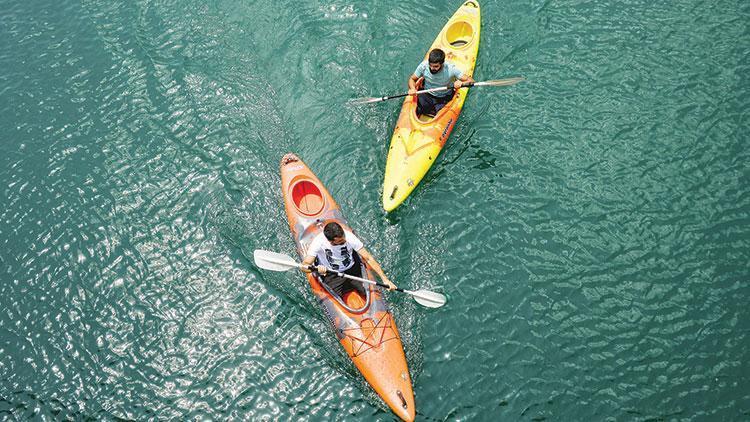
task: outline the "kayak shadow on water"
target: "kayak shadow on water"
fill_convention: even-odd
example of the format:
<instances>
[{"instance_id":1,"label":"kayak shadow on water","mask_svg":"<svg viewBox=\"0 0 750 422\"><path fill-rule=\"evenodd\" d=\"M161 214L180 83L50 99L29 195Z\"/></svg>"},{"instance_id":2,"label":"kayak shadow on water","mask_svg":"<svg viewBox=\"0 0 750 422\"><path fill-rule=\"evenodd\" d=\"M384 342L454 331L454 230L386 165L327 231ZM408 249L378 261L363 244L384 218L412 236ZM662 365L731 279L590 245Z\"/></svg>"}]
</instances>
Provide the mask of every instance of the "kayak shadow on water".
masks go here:
<instances>
[{"instance_id":1,"label":"kayak shadow on water","mask_svg":"<svg viewBox=\"0 0 750 422\"><path fill-rule=\"evenodd\" d=\"M484 170L496 167L496 159L491 152L484 150L478 146L473 147L477 149L471 159L479 162L472 168L479 170Z\"/></svg>"}]
</instances>

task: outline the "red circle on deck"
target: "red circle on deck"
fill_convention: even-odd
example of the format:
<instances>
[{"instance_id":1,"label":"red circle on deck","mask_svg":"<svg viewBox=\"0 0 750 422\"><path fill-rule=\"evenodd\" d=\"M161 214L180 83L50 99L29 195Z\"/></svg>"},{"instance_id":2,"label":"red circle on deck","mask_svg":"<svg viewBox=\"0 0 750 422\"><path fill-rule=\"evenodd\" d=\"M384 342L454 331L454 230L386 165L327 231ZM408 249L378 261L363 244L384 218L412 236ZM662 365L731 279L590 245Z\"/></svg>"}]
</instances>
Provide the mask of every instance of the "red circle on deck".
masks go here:
<instances>
[{"instance_id":1,"label":"red circle on deck","mask_svg":"<svg viewBox=\"0 0 750 422\"><path fill-rule=\"evenodd\" d=\"M291 194L293 202L298 211L306 215L311 216L318 214L322 211L324 204L324 199L320 190L314 183L306 180L302 180L294 184L291 189Z\"/></svg>"}]
</instances>

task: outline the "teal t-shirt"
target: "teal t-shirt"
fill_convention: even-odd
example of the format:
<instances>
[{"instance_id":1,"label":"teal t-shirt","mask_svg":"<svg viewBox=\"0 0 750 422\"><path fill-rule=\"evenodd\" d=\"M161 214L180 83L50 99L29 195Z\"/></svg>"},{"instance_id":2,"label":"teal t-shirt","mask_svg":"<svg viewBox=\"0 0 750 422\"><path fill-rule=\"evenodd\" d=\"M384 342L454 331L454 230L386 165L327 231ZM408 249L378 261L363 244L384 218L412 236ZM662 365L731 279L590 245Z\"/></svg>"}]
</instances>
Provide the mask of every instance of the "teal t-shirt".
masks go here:
<instances>
[{"instance_id":1,"label":"teal t-shirt","mask_svg":"<svg viewBox=\"0 0 750 422\"><path fill-rule=\"evenodd\" d=\"M417 67L414 73L415 76L420 77L424 77L424 84L422 89L430 89L440 87L444 87L458 79L463 75L463 72L454 65L448 62L444 62L442 69L434 75L430 71L428 61L424 59ZM439 91L430 94L436 96L443 96L450 95L452 91Z\"/></svg>"}]
</instances>

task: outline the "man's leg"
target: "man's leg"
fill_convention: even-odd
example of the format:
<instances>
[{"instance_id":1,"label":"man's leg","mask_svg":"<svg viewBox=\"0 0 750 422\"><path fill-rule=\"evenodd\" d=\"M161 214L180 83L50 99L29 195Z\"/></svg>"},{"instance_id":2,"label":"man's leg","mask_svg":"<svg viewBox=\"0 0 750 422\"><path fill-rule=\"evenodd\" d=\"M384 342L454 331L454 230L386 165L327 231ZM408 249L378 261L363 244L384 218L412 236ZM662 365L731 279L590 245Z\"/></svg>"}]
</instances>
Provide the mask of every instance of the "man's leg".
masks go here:
<instances>
[{"instance_id":1,"label":"man's leg","mask_svg":"<svg viewBox=\"0 0 750 422\"><path fill-rule=\"evenodd\" d=\"M418 98L417 111L417 115L431 114L433 106L432 96L428 94L421 94L416 98Z\"/></svg>"},{"instance_id":2,"label":"man's leg","mask_svg":"<svg viewBox=\"0 0 750 422\"><path fill-rule=\"evenodd\" d=\"M433 109L434 109L434 114L432 115L436 115L446 104L452 100L454 91L451 91L451 94L443 97L439 97L435 98L435 101Z\"/></svg>"},{"instance_id":3,"label":"man's leg","mask_svg":"<svg viewBox=\"0 0 750 422\"><path fill-rule=\"evenodd\" d=\"M448 103L446 102L437 102L434 107L434 111L433 115L435 115Z\"/></svg>"},{"instance_id":4,"label":"man's leg","mask_svg":"<svg viewBox=\"0 0 750 422\"><path fill-rule=\"evenodd\" d=\"M351 280L334 273L329 273L323 278L323 282L338 296L343 299L344 295L348 292L354 290L358 291L364 299L366 296L366 288L361 281ZM361 278L361 268L359 259L355 256L355 263L353 267L343 272L346 274Z\"/></svg>"},{"instance_id":5,"label":"man's leg","mask_svg":"<svg viewBox=\"0 0 750 422\"><path fill-rule=\"evenodd\" d=\"M336 274L332 273L328 273L323 277L323 281L338 297L343 298L343 294L347 291L347 285L349 280Z\"/></svg>"},{"instance_id":6,"label":"man's leg","mask_svg":"<svg viewBox=\"0 0 750 422\"><path fill-rule=\"evenodd\" d=\"M354 264L351 268L345 271L346 274L353 276L362 278L362 273L361 260L358 253L355 251L353 251ZM366 286L362 282L354 280L347 280L348 282L349 290L354 289L358 291L363 298L366 297Z\"/></svg>"}]
</instances>

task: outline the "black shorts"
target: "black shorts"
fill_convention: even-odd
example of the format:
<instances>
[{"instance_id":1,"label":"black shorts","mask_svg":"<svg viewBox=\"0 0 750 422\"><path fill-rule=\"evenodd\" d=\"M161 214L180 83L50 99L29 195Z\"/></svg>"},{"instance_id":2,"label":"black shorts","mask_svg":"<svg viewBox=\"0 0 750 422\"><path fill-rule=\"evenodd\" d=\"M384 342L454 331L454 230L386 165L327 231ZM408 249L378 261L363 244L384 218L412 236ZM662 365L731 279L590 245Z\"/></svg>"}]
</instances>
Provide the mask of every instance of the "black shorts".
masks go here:
<instances>
[{"instance_id":1,"label":"black shorts","mask_svg":"<svg viewBox=\"0 0 750 422\"><path fill-rule=\"evenodd\" d=\"M417 114L421 115L425 114L433 116L437 114L453 97L454 90L451 90L449 95L442 97L433 96L428 93L418 95Z\"/></svg>"},{"instance_id":2,"label":"black shorts","mask_svg":"<svg viewBox=\"0 0 750 422\"><path fill-rule=\"evenodd\" d=\"M366 297L366 289L362 282L345 278L333 272L328 272L323 278L323 282L335 293L341 298L343 298L344 294L350 291L355 290L361 294L363 298ZM351 268L344 271L345 274L362 278L361 263L360 255L355 252L353 253L354 263Z\"/></svg>"}]
</instances>

